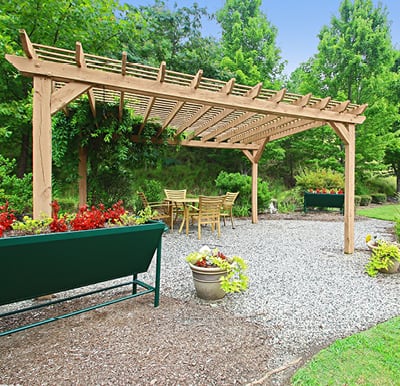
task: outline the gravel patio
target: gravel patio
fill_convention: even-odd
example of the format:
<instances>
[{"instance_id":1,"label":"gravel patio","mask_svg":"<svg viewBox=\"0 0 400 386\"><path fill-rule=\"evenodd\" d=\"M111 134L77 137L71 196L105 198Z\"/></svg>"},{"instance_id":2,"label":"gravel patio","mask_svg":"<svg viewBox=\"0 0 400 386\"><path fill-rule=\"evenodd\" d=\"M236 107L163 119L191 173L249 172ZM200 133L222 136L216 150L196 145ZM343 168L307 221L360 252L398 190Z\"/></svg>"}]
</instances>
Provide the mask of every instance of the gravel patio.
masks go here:
<instances>
[{"instance_id":1,"label":"gravel patio","mask_svg":"<svg viewBox=\"0 0 400 386\"><path fill-rule=\"evenodd\" d=\"M327 214L310 213L306 215L264 215L257 224L251 224L250 219L236 219L236 229L223 225L220 240L206 228L202 233L202 240L197 240L197 229L192 228L189 236L168 232L163 237L161 303L158 308L153 308L153 295L141 297L0 338L0 384L51 385L286 385L294 371L319 350L335 340L366 329L400 314L398 298L400 275L380 275L376 278L369 278L363 271L369 256L364 237L369 233L392 240L392 223L357 217L355 228L355 253L349 256L343 253L344 218L339 213ZM237 254L245 258L249 265L250 289L243 294L230 295L217 302L202 301L196 297L190 271L184 259L185 255L203 245L217 247L227 255ZM107 298L111 294L100 294L90 298L84 298L25 315L3 318L0 323L2 329L34 319L59 313ZM145 278L154 276L153 266Z\"/></svg>"}]
</instances>

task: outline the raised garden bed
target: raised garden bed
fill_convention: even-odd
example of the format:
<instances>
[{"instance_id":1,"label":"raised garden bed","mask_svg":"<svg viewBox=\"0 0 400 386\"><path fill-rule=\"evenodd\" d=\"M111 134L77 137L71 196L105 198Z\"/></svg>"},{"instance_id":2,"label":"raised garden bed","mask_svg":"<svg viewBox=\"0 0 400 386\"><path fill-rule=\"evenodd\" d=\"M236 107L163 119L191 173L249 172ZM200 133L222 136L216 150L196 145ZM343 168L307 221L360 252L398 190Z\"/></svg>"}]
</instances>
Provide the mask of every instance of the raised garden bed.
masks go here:
<instances>
[{"instance_id":1,"label":"raised garden bed","mask_svg":"<svg viewBox=\"0 0 400 386\"><path fill-rule=\"evenodd\" d=\"M339 208L341 213L344 214L344 194L317 193L304 192L304 212L306 213L310 207L315 208Z\"/></svg>"},{"instance_id":2,"label":"raised garden bed","mask_svg":"<svg viewBox=\"0 0 400 386\"><path fill-rule=\"evenodd\" d=\"M167 228L163 222L152 221L148 224L107 228L82 231L57 233L18 237L12 237L0 239L1 272L0 289L0 305L36 298L42 296L132 275L132 281L120 285L132 285L132 294L130 295L55 318L1 333L0 336L48 322L64 317L149 293L154 292L154 307L159 305L161 249L162 234ZM143 282L137 279L137 275L147 271L156 253L156 273L155 282L151 284ZM44 304L16 311L0 314L4 316L55 303L60 301L51 301ZM137 286L145 289L138 292ZM106 290L116 286L101 289Z\"/></svg>"}]
</instances>

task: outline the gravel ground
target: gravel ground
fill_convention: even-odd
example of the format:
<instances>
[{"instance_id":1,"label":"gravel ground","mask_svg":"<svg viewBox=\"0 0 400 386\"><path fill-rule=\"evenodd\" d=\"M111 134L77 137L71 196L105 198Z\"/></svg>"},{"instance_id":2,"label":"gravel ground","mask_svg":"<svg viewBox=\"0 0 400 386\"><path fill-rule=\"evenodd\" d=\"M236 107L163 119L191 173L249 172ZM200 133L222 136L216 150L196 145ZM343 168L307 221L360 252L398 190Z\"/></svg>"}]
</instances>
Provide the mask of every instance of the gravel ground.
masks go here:
<instances>
[{"instance_id":1,"label":"gravel ground","mask_svg":"<svg viewBox=\"0 0 400 386\"><path fill-rule=\"evenodd\" d=\"M391 240L393 223L357 217L355 228L355 254L349 255L343 254L344 232L343 216L337 213L329 214L310 213L306 215L266 215L255 225L247 219L235 220L236 228L223 227L220 240L205 227L202 233L202 240L197 240L197 228L193 227L188 235L168 232L163 237L161 289L162 296L159 308L152 307L153 296L148 295L0 338L0 384L45 385L242 385L248 384L287 385L293 372L315 353L335 340L369 328L392 317L400 315L398 293L400 274L369 277L363 272L369 256L364 239L368 233ZM250 289L242 294L228 295L223 299L212 303L196 298L190 271L183 256L203 245L217 247L227 255L238 254L249 262ZM4 329L36 317L47 316L102 300L109 295L103 294L46 309L14 317L5 317L0 322L0 327ZM154 279L154 266L143 277L144 281Z\"/></svg>"}]
</instances>

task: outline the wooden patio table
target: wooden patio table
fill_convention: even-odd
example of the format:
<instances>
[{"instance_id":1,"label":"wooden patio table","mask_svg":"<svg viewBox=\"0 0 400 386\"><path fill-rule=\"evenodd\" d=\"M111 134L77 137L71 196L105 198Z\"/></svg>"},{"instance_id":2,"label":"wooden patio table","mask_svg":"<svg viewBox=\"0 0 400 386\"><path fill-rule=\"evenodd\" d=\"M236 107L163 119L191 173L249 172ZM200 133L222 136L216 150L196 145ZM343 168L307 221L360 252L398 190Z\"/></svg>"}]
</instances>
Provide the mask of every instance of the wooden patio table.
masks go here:
<instances>
[{"instance_id":1,"label":"wooden patio table","mask_svg":"<svg viewBox=\"0 0 400 386\"><path fill-rule=\"evenodd\" d=\"M197 197L188 197L184 199L166 199L172 204L183 205L184 209L184 214L182 222L179 229L180 234L182 230L184 225L186 224L186 234L188 234L189 226L189 204L198 204L199 202L199 198ZM173 217L171 212L171 231L173 228Z\"/></svg>"}]
</instances>

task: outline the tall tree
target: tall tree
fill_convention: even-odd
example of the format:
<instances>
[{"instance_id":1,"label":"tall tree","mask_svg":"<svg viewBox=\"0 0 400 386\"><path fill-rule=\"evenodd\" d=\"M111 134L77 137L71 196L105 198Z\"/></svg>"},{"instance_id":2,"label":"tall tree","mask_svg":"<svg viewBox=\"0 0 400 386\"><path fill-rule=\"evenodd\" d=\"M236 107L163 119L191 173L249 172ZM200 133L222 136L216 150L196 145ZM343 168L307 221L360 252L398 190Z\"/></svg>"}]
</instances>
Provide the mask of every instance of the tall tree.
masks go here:
<instances>
[{"instance_id":1,"label":"tall tree","mask_svg":"<svg viewBox=\"0 0 400 386\"><path fill-rule=\"evenodd\" d=\"M277 81L283 69L283 63L281 62L280 51L276 46L276 41L277 29L267 19L260 9L261 4L261 0L226 0L224 7L216 13L216 17L222 28L222 48L224 56L221 63L222 67L231 73L237 79L238 83L253 85L261 81L267 87L279 86Z\"/></svg>"},{"instance_id":2,"label":"tall tree","mask_svg":"<svg viewBox=\"0 0 400 386\"><path fill-rule=\"evenodd\" d=\"M21 53L21 44L18 31L23 27L33 42L45 45L54 45L68 49L73 49L76 41L80 41L85 51L95 54L116 56L116 52L121 52L119 44L119 31L117 15L123 11L117 0L51 0L46 1L36 0L27 0L15 1L0 0L0 44L1 52L0 65L3 75L0 79L0 152L5 155L15 157L18 161L17 175L21 176L30 169L31 150L31 94L32 84L31 80L19 74L4 58L4 53ZM11 148L14 154L9 154Z\"/></svg>"},{"instance_id":3,"label":"tall tree","mask_svg":"<svg viewBox=\"0 0 400 386\"><path fill-rule=\"evenodd\" d=\"M338 100L349 100L357 104L367 103L369 107L366 111L367 118L364 124L357 127L356 146L356 155L358 178L366 173L386 167L384 161L385 147L388 142L392 125L398 120L397 98L393 98L392 85L394 81L393 63L394 55L386 9L379 5L375 8L371 0L343 0L339 8L339 16L333 16L329 26L324 26L319 35L318 53L294 72L288 86L293 91L303 93L310 92L319 97L330 96ZM343 167L343 145L331 128L325 127L306 132L286 141L301 140L301 145L297 148L301 151L311 145L314 157L307 161L313 164L327 164L339 170ZM322 160L315 158L318 154L323 156Z\"/></svg>"},{"instance_id":4,"label":"tall tree","mask_svg":"<svg viewBox=\"0 0 400 386\"><path fill-rule=\"evenodd\" d=\"M129 60L143 63L154 66L159 66L162 61L166 61L168 69L189 73L195 73L201 68L206 77L220 77L219 65L220 55L219 45L215 39L210 37L206 38L201 35L202 17L211 17L207 12L206 8L201 8L195 3L190 7L179 7L175 4L172 9L168 8L163 0L155 0L153 5L134 7L129 5L124 24L126 27L123 41L127 51Z\"/></svg>"},{"instance_id":5,"label":"tall tree","mask_svg":"<svg viewBox=\"0 0 400 386\"><path fill-rule=\"evenodd\" d=\"M333 16L331 20L331 25L323 27L319 35L320 40L315 66L323 76L319 77L321 91L330 95L341 96L355 103L363 103L365 99L364 92L370 79L388 71L392 64L393 56L389 25L387 18L387 12L380 4L375 8L371 0L343 0L339 8L339 17Z\"/></svg>"}]
</instances>

